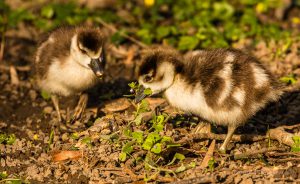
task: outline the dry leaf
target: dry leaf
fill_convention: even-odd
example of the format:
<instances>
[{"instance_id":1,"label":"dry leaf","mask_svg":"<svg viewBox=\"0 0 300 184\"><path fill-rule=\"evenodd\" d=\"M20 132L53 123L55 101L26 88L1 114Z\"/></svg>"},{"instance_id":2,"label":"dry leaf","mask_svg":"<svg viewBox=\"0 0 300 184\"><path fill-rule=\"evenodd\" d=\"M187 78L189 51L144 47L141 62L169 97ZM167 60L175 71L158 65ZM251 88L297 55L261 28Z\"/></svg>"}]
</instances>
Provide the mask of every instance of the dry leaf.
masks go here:
<instances>
[{"instance_id":1,"label":"dry leaf","mask_svg":"<svg viewBox=\"0 0 300 184\"><path fill-rule=\"evenodd\" d=\"M81 156L82 158L82 152L80 151L60 151L60 152L53 155L53 161L58 162L70 159L74 159L72 160L79 159Z\"/></svg>"},{"instance_id":2,"label":"dry leaf","mask_svg":"<svg viewBox=\"0 0 300 184\"><path fill-rule=\"evenodd\" d=\"M127 53L127 57L124 63L126 66L132 66L133 64L133 57L134 59L135 50L132 48L130 48Z\"/></svg>"},{"instance_id":3,"label":"dry leaf","mask_svg":"<svg viewBox=\"0 0 300 184\"><path fill-rule=\"evenodd\" d=\"M213 140L209 147L207 152L200 166L201 169L202 167L202 169L207 167L210 160L213 156L213 153L215 149L215 140Z\"/></svg>"},{"instance_id":4,"label":"dry leaf","mask_svg":"<svg viewBox=\"0 0 300 184\"><path fill-rule=\"evenodd\" d=\"M17 72L15 67L14 66L10 66L10 70L11 84L13 85L17 85L18 87L19 83L19 80Z\"/></svg>"}]
</instances>

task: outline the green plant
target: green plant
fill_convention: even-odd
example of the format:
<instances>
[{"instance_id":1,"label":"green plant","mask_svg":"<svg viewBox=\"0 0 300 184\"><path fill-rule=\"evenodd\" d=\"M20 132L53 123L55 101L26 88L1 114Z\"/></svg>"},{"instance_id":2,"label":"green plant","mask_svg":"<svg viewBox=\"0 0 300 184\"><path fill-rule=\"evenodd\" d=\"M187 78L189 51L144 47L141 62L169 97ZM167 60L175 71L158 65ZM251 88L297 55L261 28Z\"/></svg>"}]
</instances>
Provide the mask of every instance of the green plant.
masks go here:
<instances>
[{"instance_id":1,"label":"green plant","mask_svg":"<svg viewBox=\"0 0 300 184\"><path fill-rule=\"evenodd\" d=\"M52 129L49 136L48 144L47 151L49 151L52 144L53 144L54 138L55 132L54 134L54 129Z\"/></svg>"},{"instance_id":2,"label":"green plant","mask_svg":"<svg viewBox=\"0 0 300 184\"><path fill-rule=\"evenodd\" d=\"M280 78L280 81L288 84L293 84L297 82L297 78L296 80L295 75L292 74L292 75L285 76Z\"/></svg>"},{"instance_id":3,"label":"green plant","mask_svg":"<svg viewBox=\"0 0 300 184\"><path fill-rule=\"evenodd\" d=\"M292 138L294 142L294 145L291 147L291 151L295 152L299 152L300 150L300 136L293 136Z\"/></svg>"},{"instance_id":4,"label":"green plant","mask_svg":"<svg viewBox=\"0 0 300 184\"><path fill-rule=\"evenodd\" d=\"M161 172L165 173L167 175L171 174L174 175L179 172L195 167L195 163L193 162L186 164L184 163L185 157L182 153L176 151L175 147L181 147L182 145L176 143L171 137L164 135L164 128L170 117L166 114L153 115L150 121L144 122L139 119L143 113L150 111L148 101L144 100L136 106L134 123L129 123L125 129L119 133L122 133L114 141L117 147L121 144L121 151L119 155L119 160L122 162L126 162L129 158L134 159L136 164L138 163L143 164L147 173L145 176L144 180L147 181L151 180L155 175ZM181 162L181 165L175 170L166 169L165 167L172 166ZM136 92L139 88L136 83L132 83L128 85ZM139 156L138 158L134 157L135 153L143 151L143 156ZM122 139L120 140L118 139L122 137L126 137ZM147 94L151 92L148 90ZM166 160L162 162L159 160Z\"/></svg>"},{"instance_id":5,"label":"green plant","mask_svg":"<svg viewBox=\"0 0 300 184\"><path fill-rule=\"evenodd\" d=\"M0 61L4 60L3 59L5 43L5 34L8 29L10 29L15 28L18 24L19 23L23 21L29 21L34 19L35 18L33 14L28 11L24 9L20 9L12 10L11 9L5 2L6 1L1 1L0 4L0 35L1 39L0 50Z\"/></svg>"},{"instance_id":6,"label":"green plant","mask_svg":"<svg viewBox=\"0 0 300 184\"><path fill-rule=\"evenodd\" d=\"M16 140L16 136L13 134L5 134L1 133L0 136L0 144L5 144L12 145Z\"/></svg>"}]
</instances>

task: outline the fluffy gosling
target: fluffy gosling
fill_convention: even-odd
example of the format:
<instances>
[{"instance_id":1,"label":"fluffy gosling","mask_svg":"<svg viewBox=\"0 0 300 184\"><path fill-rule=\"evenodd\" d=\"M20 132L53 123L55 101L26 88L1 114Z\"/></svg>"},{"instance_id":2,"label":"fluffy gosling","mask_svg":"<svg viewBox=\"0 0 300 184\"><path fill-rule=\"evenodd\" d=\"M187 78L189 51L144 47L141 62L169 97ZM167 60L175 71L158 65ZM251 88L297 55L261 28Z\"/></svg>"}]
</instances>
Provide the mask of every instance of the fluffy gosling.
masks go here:
<instances>
[{"instance_id":1,"label":"fluffy gosling","mask_svg":"<svg viewBox=\"0 0 300 184\"><path fill-rule=\"evenodd\" d=\"M38 85L40 89L50 93L55 109L57 112L59 121L62 121L59 106L58 96L68 96L78 94L82 92L96 84L98 78L102 77L104 71L105 63L104 43L105 43L103 34L99 28L81 27L68 27L64 28L60 28L50 33L46 39L40 43L36 53L35 66L38 81ZM87 94L82 94L80 98L73 117L72 120L77 119L80 117L86 106L88 98Z\"/></svg>"},{"instance_id":2,"label":"fluffy gosling","mask_svg":"<svg viewBox=\"0 0 300 184\"><path fill-rule=\"evenodd\" d=\"M197 115L210 122L228 127L228 132L226 138L220 148L220 151L225 152L235 130L238 126L242 125L257 112L271 102L277 101L282 93L281 88L269 71L265 69L257 59L240 51L232 49L218 49L198 51L184 57L175 50L168 48L155 48L147 51L144 55L138 73L138 82L145 88L150 88L154 94L163 92L170 105L187 112ZM145 97L141 89L137 94L136 101L139 101Z\"/></svg>"}]
</instances>

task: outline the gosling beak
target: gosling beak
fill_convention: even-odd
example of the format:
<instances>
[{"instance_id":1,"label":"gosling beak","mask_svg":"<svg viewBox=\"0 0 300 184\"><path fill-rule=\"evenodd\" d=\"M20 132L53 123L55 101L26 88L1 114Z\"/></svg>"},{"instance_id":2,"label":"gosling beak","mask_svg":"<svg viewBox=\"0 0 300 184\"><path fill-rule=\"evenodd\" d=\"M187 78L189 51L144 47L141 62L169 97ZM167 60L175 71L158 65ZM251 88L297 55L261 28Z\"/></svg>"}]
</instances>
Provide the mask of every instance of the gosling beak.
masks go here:
<instances>
[{"instance_id":1,"label":"gosling beak","mask_svg":"<svg viewBox=\"0 0 300 184\"><path fill-rule=\"evenodd\" d=\"M137 92L135 98L134 102L137 103L138 103L144 99L147 95L144 93L145 89L143 86L140 86L140 87Z\"/></svg>"},{"instance_id":2,"label":"gosling beak","mask_svg":"<svg viewBox=\"0 0 300 184\"><path fill-rule=\"evenodd\" d=\"M93 59L91 59L91 63L89 65L90 67L93 71L96 76L100 78L102 77L104 73L105 61L104 52L102 52L99 58Z\"/></svg>"}]
</instances>

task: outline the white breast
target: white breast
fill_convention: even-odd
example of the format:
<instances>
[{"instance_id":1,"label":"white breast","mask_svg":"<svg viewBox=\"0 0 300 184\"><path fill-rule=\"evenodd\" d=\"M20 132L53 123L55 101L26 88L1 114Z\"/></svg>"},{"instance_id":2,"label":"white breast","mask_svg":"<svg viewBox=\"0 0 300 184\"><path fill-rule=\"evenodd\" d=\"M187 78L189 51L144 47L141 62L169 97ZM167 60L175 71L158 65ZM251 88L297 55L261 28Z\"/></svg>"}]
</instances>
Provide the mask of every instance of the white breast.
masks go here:
<instances>
[{"instance_id":1,"label":"white breast","mask_svg":"<svg viewBox=\"0 0 300 184\"><path fill-rule=\"evenodd\" d=\"M48 71L47 76L45 80L41 81L41 88L51 93L66 96L76 93L80 92L92 86L96 82L96 78L92 70L84 67L80 65L76 62L70 59L69 58L66 62L62 63L58 61L54 61L51 65Z\"/></svg>"},{"instance_id":2,"label":"white breast","mask_svg":"<svg viewBox=\"0 0 300 184\"><path fill-rule=\"evenodd\" d=\"M180 79L176 79L173 85L165 91L165 95L171 105L180 109L186 112L190 112L195 114L207 120L215 123L220 125L237 124L244 122L238 122L243 112L238 108L232 108L232 110L216 110L211 108L206 102L204 94L200 84L193 88Z\"/></svg>"}]
</instances>

